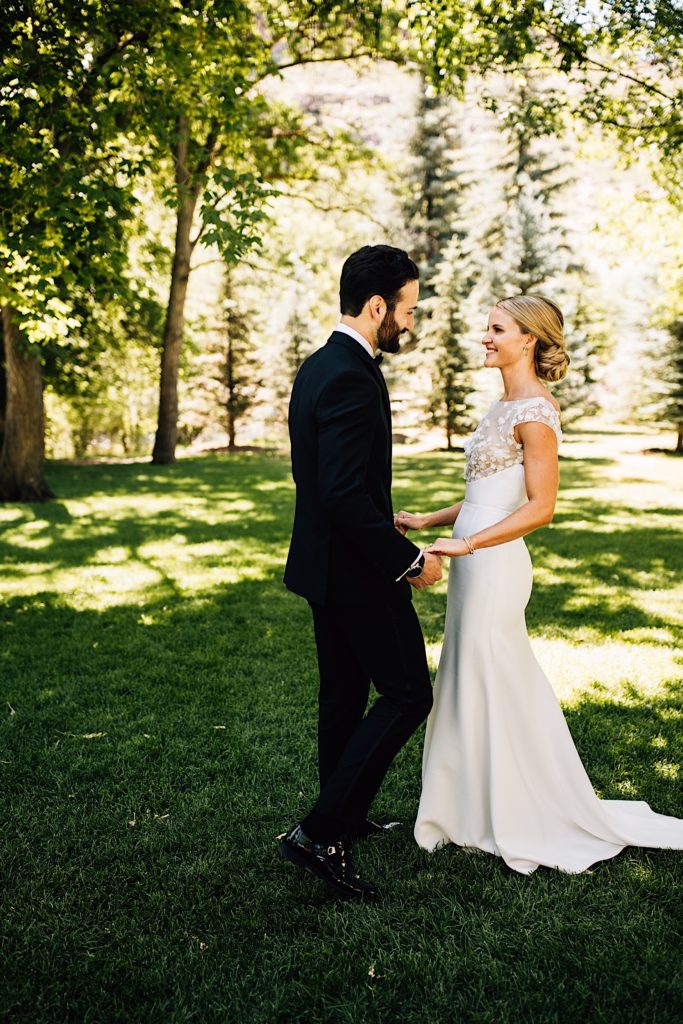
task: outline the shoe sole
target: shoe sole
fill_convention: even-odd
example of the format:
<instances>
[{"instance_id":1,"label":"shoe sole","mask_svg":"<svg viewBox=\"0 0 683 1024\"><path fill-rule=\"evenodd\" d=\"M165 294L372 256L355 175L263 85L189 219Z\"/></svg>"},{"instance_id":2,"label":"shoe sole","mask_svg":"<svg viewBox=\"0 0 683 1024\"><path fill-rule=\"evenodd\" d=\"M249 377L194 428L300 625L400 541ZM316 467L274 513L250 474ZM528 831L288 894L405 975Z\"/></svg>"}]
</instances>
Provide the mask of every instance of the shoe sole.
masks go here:
<instances>
[{"instance_id":1,"label":"shoe sole","mask_svg":"<svg viewBox=\"0 0 683 1024\"><path fill-rule=\"evenodd\" d=\"M300 855L285 842L278 843L278 849L281 856L297 866L307 871L323 881L337 895L346 900L353 901L372 902L378 900L378 894L362 893L355 893L333 882L330 877L304 857Z\"/></svg>"}]
</instances>

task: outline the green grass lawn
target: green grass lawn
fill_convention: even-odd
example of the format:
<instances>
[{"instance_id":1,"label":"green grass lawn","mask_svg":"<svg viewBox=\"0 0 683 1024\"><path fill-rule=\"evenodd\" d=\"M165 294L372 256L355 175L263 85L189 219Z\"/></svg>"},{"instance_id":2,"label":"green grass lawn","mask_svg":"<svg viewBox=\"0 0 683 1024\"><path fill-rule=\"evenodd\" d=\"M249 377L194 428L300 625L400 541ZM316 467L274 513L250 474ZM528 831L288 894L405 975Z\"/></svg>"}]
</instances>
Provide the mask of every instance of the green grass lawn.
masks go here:
<instances>
[{"instance_id":1,"label":"green grass lawn","mask_svg":"<svg viewBox=\"0 0 683 1024\"><path fill-rule=\"evenodd\" d=\"M280 584L293 506L288 461L271 455L191 458L163 468L140 464L50 467L49 480L60 499L45 506L0 506L1 609L0 762L3 800L0 1013L17 1022L281 1022L439 1024L446 1022L674 1022L681 1015L683 853L631 849L579 877L541 870L529 878L505 873L498 859L449 847L431 857L414 844L411 830L419 795L421 731L398 757L374 805L375 816L403 819L404 830L358 845L356 861L385 894L380 906L340 905L277 856L274 837L307 808L315 796L316 667L308 607ZM527 618L535 649L559 694L590 776L601 796L645 799L661 812L681 815L683 573L679 511L683 464L664 455L641 455L621 437L585 437L564 444L561 498L553 525L528 539L537 579ZM395 466L395 505L420 512L456 500L462 490L462 457L437 453L397 455ZM438 657L445 606L445 583L415 596L432 662Z\"/></svg>"}]
</instances>

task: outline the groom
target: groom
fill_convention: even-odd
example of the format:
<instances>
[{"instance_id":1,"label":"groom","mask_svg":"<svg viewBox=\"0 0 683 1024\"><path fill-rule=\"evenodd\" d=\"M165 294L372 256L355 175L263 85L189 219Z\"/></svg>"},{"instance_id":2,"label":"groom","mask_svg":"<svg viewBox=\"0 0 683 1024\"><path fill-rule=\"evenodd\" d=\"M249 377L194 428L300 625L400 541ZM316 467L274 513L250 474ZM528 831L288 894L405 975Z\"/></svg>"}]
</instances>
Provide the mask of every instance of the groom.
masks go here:
<instances>
[{"instance_id":1,"label":"groom","mask_svg":"<svg viewBox=\"0 0 683 1024\"><path fill-rule=\"evenodd\" d=\"M320 679L318 742L320 794L307 816L283 836L278 849L284 857L322 878L340 896L351 899L376 899L377 888L357 875L350 858L351 839L387 830L367 820L368 810L394 757L431 710L432 694L423 638L410 593L441 579L441 559L421 551L393 526L391 495L391 426L389 398L376 350L397 353L401 334L413 329L418 287L418 268L403 250L383 245L362 247L345 261L340 280L341 319L326 344L303 363L294 382L289 413L293 475L296 486L296 511L284 580L287 588L307 599L312 610ZM379 695L366 715L371 681Z\"/></svg>"}]
</instances>

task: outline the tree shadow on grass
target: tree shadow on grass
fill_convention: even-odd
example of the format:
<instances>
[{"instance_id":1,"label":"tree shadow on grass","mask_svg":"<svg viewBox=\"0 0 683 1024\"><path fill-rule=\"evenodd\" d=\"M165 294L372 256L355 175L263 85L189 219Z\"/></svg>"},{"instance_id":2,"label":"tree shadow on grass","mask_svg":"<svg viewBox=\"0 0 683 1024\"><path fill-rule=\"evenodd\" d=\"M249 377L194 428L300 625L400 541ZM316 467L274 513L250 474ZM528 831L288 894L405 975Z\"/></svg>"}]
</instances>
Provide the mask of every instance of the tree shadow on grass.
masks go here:
<instances>
[{"instance_id":1,"label":"tree shadow on grass","mask_svg":"<svg viewBox=\"0 0 683 1024\"><path fill-rule=\"evenodd\" d=\"M281 798L314 788L317 671L310 613L306 602L287 593L276 576L203 593L197 600L151 598L143 605L120 605L101 611L75 608L50 593L12 599L3 607L2 702L15 710L2 721L6 741L22 736L15 748L18 788L41 786L40 774L23 773L27 763L52 765L73 753L77 761L109 752L102 765L119 766L129 752L135 761L170 735L196 767L217 741L230 764L248 766L249 783L265 789L258 798L254 793L254 808L273 806L272 793L282 786ZM680 707L683 685L669 680L654 696L633 686L614 695L596 683L567 708L567 720L595 784L608 797L656 798L660 805L673 808L680 797L680 781L667 765L680 759L683 723ZM85 743L79 738L89 733L107 733L99 741ZM61 754L54 754L49 746L61 738ZM284 775L279 780L273 773L275 764ZM415 785L420 777L415 764Z\"/></svg>"},{"instance_id":2,"label":"tree shadow on grass","mask_svg":"<svg viewBox=\"0 0 683 1024\"><path fill-rule=\"evenodd\" d=\"M75 567L98 561L100 552L111 547L124 547L130 556L146 561L140 551L146 544L168 541L190 545L255 544L271 549L288 543L293 515L293 490L288 463L278 458L242 456L233 460L213 458L189 460L166 467L146 467L142 472L139 465L73 467L60 465L55 485L63 500L40 505L16 506L14 518L2 524L0 535L0 561L21 576L23 563L44 564L52 568L68 566ZM89 505L72 514L63 502L68 500ZM206 560L217 558L215 551Z\"/></svg>"},{"instance_id":3,"label":"tree shadow on grass","mask_svg":"<svg viewBox=\"0 0 683 1024\"><path fill-rule=\"evenodd\" d=\"M91 465L77 466L66 463L52 463L49 467L50 478L60 499L84 499L96 495L109 496L135 493L159 495L180 490L201 494L240 492L243 487L252 490L267 480L270 489L290 483L290 459L271 453L253 452L242 452L225 456L215 453L183 459L169 465L158 466L151 463Z\"/></svg>"},{"instance_id":4,"label":"tree shadow on grass","mask_svg":"<svg viewBox=\"0 0 683 1024\"><path fill-rule=\"evenodd\" d=\"M683 759L683 680L669 680L662 683L657 694L645 693L632 684L622 689L616 699L600 685L595 685L581 694L576 702L565 708L565 716L594 786L603 799L618 800L643 799L660 813L683 817L683 803L681 796L680 764Z\"/></svg>"},{"instance_id":5,"label":"tree shadow on grass","mask_svg":"<svg viewBox=\"0 0 683 1024\"><path fill-rule=\"evenodd\" d=\"M157 592L169 599L180 594L174 575L174 558L191 562L200 574L238 559L248 563L249 553L284 566L293 513L294 494L288 459L250 454L224 459L213 457L185 460L167 468L135 464L79 467L55 466L57 489L69 501L85 503L84 509L55 502L46 505L16 507L0 538L0 553L7 577L20 584L22 575L30 572L35 590L44 571L47 585L57 569L136 563L157 579ZM671 558L671 532L646 511L635 520L633 510L613 503L606 507L584 492L599 485L604 459L564 461L562 505L551 528L533 533L527 541L538 570L528 618L530 628L568 632L589 628L603 636L634 629L662 630L671 627L665 616L647 611L637 595L642 590L661 590L675 586L682 576ZM463 495L462 460L437 454L399 457L396 466L396 506L421 509L436 507ZM415 599L431 642L440 641L445 611L444 585ZM651 510L670 519L675 508Z\"/></svg>"},{"instance_id":6,"label":"tree shadow on grass","mask_svg":"<svg viewBox=\"0 0 683 1024\"><path fill-rule=\"evenodd\" d=\"M387 899L380 909L338 907L323 890L277 859L274 836L309 808L316 795L315 749L317 676L310 610L273 576L200 593L195 600L149 595L145 601L99 611L73 607L67 598L48 593L13 598L4 605L0 734L5 819L3 884L13 898L4 924L13 949L6 976L18 1020L60 1020L67 1005L73 1019L134 1020L139 1006L157 1005L165 1019L172 1019L181 998L204 1018L227 985L222 964L234 962L243 978L271 977L262 965L278 946L287 951L275 968L291 975L291 950L298 950L297 969L304 969L311 946L325 950L325 963L315 961L315 972L330 968L327 942L354 944L364 958L366 948L400 948L407 929L428 938L425 961L448 973L460 935L478 934L491 913L503 947L510 947L563 913L570 929L586 883L600 911L617 901L609 882L639 882L638 899L658 898L668 883L665 868L641 850L612 862L596 878L503 879L499 860L446 851L430 860L412 841L411 828L419 798L421 733L413 738L392 768L374 806L378 814L400 818L406 825L393 837L363 846L362 863L372 879L386 880ZM683 741L682 690L672 684L652 698L634 690L615 701L602 691L589 690L566 713L591 779L604 796L645 799L658 811L681 814L680 783L668 766L679 762ZM605 914L587 907L588 926ZM478 970L494 970L499 953L494 945L493 961ZM473 951L471 964L480 964L481 950ZM40 1012L35 1007L36 984L41 992Z\"/></svg>"},{"instance_id":7,"label":"tree shadow on grass","mask_svg":"<svg viewBox=\"0 0 683 1024\"><path fill-rule=\"evenodd\" d=\"M624 529L606 531L600 528L600 512L595 503L584 501L581 507L588 523L577 532L571 517L559 516L550 530L536 532L526 540L534 563L539 566L529 609L528 621L531 628L559 627L563 631L588 627L605 636L636 629L667 630L677 633L680 628L677 618L647 610L647 592L673 590L683 582L683 567L671 557L675 536L671 529L657 525L631 525ZM550 566L552 579L544 578L543 566ZM609 514L613 516L619 514L619 508L613 505ZM570 520L565 527L562 519Z\"/></svg>"}]
</instances>

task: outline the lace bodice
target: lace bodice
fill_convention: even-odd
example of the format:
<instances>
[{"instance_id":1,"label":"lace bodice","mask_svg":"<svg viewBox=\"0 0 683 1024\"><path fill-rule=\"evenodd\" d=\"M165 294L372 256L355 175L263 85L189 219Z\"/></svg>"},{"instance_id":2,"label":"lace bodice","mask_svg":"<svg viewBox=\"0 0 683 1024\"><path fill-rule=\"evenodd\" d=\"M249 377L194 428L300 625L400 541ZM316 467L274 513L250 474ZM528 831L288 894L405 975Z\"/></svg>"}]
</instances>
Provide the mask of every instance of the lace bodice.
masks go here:
<instances>
[{"instance_id":1,"label":"lace bodice","mask_svg":"<svg viewBox=\"0 0 683 1024\"><path fill-rule=\"evenodd\" d=\"M465 445L466 460L465 479L469 481L487 477L512 466L523 463L523 446L514 439L514 428L519 424L529 422L540 422L552 427L559 442L562 438L559 414L549 399L540 396L512 401L496 401L485 414L472 436Z\"/></svg>"}]
</instances>

